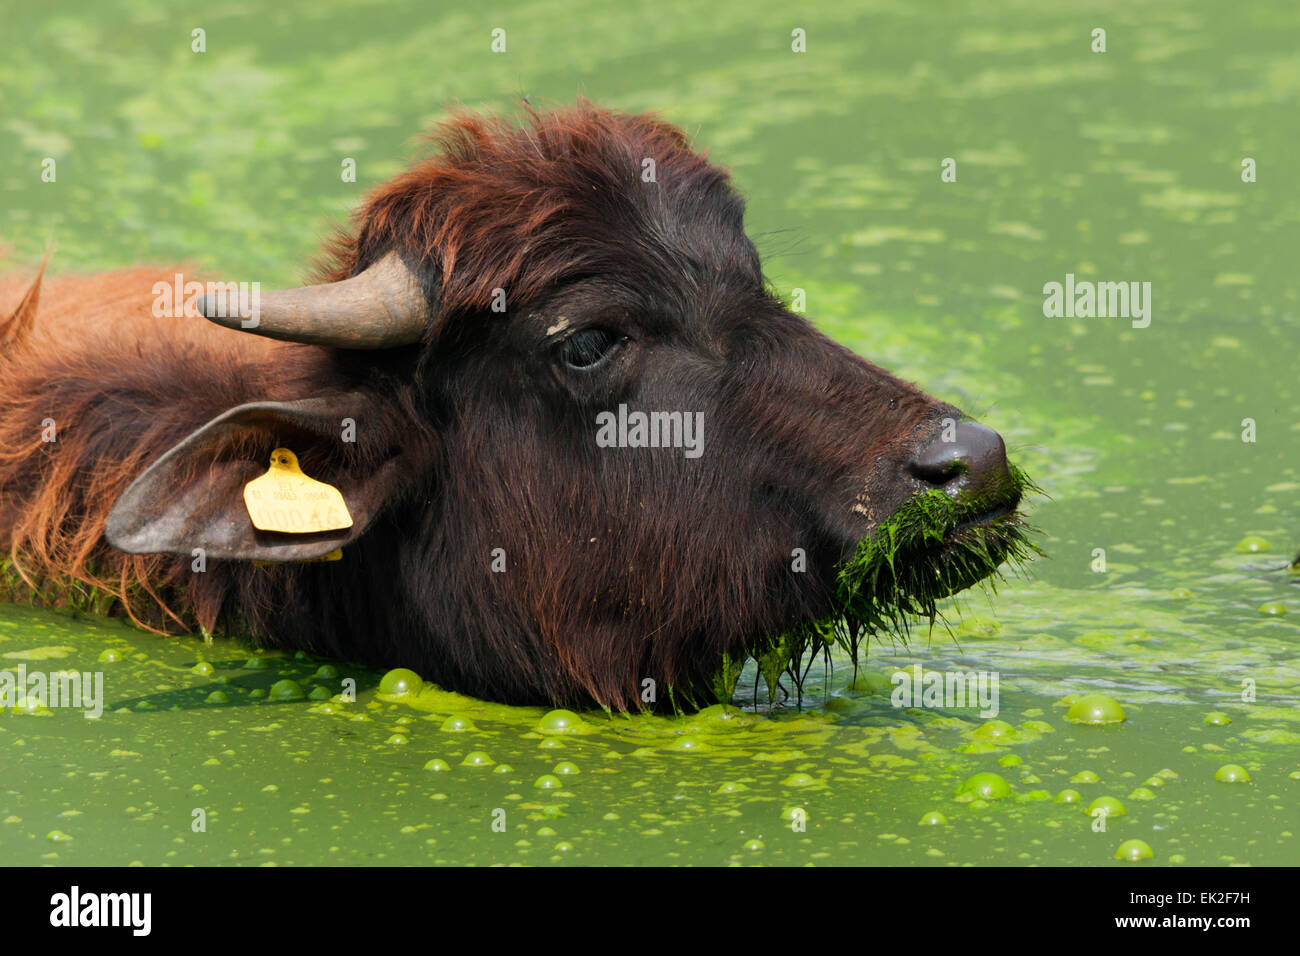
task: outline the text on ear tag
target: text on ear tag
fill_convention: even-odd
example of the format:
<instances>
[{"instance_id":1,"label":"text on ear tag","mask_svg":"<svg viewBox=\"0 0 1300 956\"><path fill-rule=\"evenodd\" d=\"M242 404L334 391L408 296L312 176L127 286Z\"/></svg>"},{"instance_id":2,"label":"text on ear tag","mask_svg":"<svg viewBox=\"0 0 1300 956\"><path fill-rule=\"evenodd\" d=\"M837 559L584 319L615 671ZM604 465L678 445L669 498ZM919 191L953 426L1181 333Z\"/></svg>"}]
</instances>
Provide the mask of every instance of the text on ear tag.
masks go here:
<instances>
[{"instance_id":1,"label":"text on ear tag","mask_svg":"<svg viewBox=\"0 0 1300 956\"><path fill-rule=\"evenodd\" d=\"M329 484L308 477L301 471L295 453L285 448L277 448L272 452L270 467L267 473L252 480L244 487L244 501L253 524L258 530L302 534L351 528L353 522L341 492Z\"/></svg>"}]
</instances>

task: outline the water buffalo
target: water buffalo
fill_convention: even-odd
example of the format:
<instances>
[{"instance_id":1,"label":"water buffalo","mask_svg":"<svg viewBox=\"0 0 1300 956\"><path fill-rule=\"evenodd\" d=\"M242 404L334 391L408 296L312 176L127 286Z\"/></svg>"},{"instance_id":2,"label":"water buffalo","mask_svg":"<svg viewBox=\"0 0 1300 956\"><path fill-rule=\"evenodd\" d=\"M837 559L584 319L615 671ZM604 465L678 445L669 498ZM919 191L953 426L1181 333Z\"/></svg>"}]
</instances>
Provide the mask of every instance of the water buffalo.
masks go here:
<instances>
[{"instance_id":1,"label":"water buffalo","mask_svg":"<svg viewBox=\"0 0 1300 956\"><path fill-rule=\"evenodd\" d=\"M736 661L789 630L850 612L869 624L930 609L936 599L990 575L1022 542L1018 509L1024 485L997 433L831 341L768 290L729 175L693 150L681 130L652 116L623 114L584 102L513 123L462 112L439 128L431 155L376 189L327 247L316 285L248 297L227 286L159 310L178 269L142 269L0 286L0 540L15 574L39 595L93 593L150 628L237 632L267 643L381 665L407 665L447 688L508 702L643 706L649 685L706 700L723 654ZM302 473L339 491L349 524L256 527L245 487L267 471L277 448L294 453Z\"/></svg>"}]
</instances>

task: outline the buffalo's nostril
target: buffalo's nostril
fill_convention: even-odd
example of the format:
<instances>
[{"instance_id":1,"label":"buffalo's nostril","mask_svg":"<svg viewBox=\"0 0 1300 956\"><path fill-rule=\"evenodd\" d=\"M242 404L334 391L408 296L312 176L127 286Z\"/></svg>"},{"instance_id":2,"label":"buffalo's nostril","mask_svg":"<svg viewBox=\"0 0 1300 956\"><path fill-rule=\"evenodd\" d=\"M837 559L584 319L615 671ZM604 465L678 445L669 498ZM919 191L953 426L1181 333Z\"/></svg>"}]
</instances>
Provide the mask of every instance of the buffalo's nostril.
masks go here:
<instances>
[{"instance_id":1,"label":"buffalo's nostril","mask_svg":"<svg viewBox=\"0 0 1300 956\"><path fill-rule=\"evenodd\" d=\"M1005 481L1010 478L1004 441L998 433L992 429L974 422L961 421L918 450L908 467L913 476L935 487L955 495L965 489L975 489Z\"/></svg>"}]
</instances>

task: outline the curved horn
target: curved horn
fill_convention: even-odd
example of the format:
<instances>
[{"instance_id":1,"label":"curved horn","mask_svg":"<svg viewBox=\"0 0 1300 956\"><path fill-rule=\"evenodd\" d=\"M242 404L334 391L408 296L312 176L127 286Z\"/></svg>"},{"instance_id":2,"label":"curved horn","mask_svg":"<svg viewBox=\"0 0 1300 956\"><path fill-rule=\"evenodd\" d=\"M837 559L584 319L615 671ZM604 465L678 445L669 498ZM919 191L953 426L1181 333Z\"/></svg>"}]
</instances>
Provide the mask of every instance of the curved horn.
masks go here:
<instances>
[{"instance_id":1,"label":"curved horn","mask_svg":"<svg viewBox=\"0 0 1300 956\"><path fill-rule=\"evenodd\" d=\"M390 252L361 273L346 280L280 291L243 293L232 283L199 298L195 304L200 314L222 326L287 341L349 349L386 349L419 342L429 313L429 305L412 270L406 266L396 252Z\"/></svg>"}]
</instances>

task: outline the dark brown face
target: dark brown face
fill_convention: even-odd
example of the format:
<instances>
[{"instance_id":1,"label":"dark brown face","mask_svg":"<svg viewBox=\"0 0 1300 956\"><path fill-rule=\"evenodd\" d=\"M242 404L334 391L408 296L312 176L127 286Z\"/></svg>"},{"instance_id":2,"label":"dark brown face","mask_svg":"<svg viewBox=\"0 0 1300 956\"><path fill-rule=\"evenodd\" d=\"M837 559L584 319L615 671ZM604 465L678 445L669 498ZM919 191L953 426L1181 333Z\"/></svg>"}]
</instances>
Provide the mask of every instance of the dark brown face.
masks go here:
<instances>
[{"instance_id":1,"label":"dark brown face","mask_svg":"<svg viewBox=\"0 0 1300 956\"><path fill-rule=\"evenodd\" d=\"M488 578L492 597L538 628L545 643L561 647L583 634L605 646L624 644L637 662L635 672L608 676L619 684L672 674L725 651L732 654L834 609L837 572L879 525L925 492L940 492L961 508L959 535L1013 513L1020 498L1000 436L829 340L766 293L756 273L739 270L709 286L688 285L669 297L662 285L624 283L612 277L579 280L512 314L469 323L427 355L428 415L439 422L438 513L429 522L439 566L460 565L453 580L481 578L487 554L504 554L507 572ZM932 549L899 558L921 566L938 560ZM637 436L637 416L644 416L648 434Z\"/></svg>"}]
</instances>

